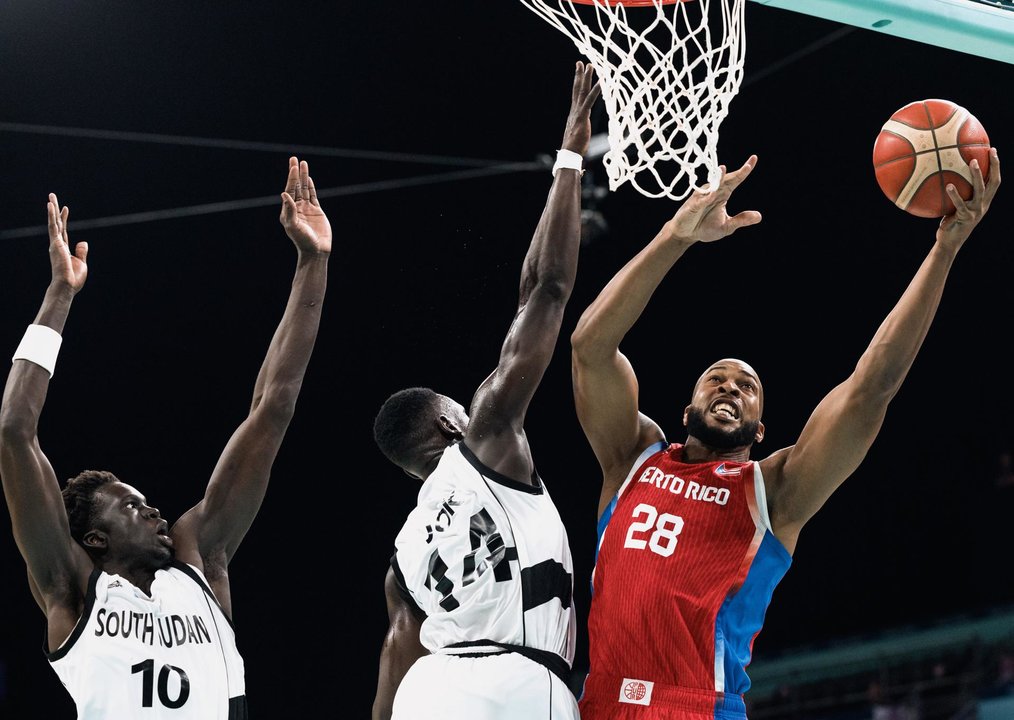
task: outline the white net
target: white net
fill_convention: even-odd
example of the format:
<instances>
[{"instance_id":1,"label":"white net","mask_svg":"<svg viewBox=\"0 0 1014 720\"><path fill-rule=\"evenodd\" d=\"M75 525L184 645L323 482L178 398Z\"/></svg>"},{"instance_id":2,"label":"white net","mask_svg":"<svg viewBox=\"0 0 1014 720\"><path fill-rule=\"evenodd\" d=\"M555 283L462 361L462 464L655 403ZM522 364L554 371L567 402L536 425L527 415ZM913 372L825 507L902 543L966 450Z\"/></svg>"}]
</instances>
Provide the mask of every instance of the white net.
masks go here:
<instances>
[{"instance_id":1,"label":"white net","mask_svg":"<svg viewBox=\"0 0 1014 720\"><path fill-rule=\"evenodd\" d=\"M610 0L520 0L526 6L570 38L596 71L609 120L609 151L602 157L612 191L629 181L642 195L683 199L693 191L713 188L719 177L717 154L719 127L741 85L745 51L744 8L746 0L690 0L663 5L663 0L626 0L629 8Z\"/></svg>"}]
</instances>

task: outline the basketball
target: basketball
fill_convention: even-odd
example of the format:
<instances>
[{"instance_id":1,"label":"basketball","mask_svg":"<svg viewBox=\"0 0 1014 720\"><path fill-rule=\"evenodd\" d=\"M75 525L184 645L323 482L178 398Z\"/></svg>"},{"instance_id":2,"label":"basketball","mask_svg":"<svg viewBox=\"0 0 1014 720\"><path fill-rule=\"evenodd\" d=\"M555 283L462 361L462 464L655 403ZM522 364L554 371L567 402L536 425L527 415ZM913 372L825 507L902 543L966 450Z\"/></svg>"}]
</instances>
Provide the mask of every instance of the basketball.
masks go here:
<instances>
[{"instance_id":1,"label":"basketball","mask_svg":"<svg viewBox=\"0 0 1014 720\"><path fill-rule=\"evenodd\" d=\"M970 199L973 193L971 173L967 163L976 158L984 178L988 177L990 141L982 125L967 109L950 101L939 99L928 99L908 104L896 111L882 127L873 147L873 163L878 184L887 197L898 207L914 215L927 218L940 217L953 213L955 208L945 189L948 184L953 184L964 201Z\"/></svg>"}]
</instances>

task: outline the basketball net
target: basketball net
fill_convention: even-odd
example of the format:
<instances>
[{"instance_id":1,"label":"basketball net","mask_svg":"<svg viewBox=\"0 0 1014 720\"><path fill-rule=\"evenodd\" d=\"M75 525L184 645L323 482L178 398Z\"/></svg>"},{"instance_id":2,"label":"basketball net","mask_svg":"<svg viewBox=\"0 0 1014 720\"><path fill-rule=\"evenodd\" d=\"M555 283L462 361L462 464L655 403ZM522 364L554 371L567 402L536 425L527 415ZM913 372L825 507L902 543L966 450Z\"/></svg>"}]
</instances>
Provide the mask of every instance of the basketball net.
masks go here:
<instances>
[{"instance_id":1,"label":"basketball net","mask_svg":"<svg viewBox=\"0 0 1014 720\"><path fill-rule=\"evenodd\" d=\"M526 6L570 38L595 69L608 115L609 149L602 158L612 192L626 182L648 197L667 196L678 201L696 190L706 191L717 186L720 175L717 157L718 129L742 83L745 48L744 11L746 0L691 0L684 2L662 0L520 0ZM626 1L630 8L616 2Z\"/></svg>"}]
</instances>

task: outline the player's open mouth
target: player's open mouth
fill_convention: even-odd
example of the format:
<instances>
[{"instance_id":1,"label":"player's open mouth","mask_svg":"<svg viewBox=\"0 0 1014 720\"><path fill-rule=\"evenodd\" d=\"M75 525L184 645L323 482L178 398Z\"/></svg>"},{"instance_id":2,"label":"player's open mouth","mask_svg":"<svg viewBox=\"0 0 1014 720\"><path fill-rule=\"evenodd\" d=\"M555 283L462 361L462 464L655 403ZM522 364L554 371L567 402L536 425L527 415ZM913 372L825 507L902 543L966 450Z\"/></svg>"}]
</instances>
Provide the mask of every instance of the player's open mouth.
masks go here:
<instances>
[{"instance_id":1,"label":"player's open mouth","mask_svg":"<svg viewBox=\"0 0 1014 720\"><path fill-rule=\"evenodd\" d=\"M169 547L173 547L173 540L168 534L168 525L165 521L159 524L156 530L156 534L161 542Z\"/></svg>"},{"instance_id":2,"label":"player's open mouth","mask_svg":"<svg viewBox=\"0 0 1014 720\"><path fill-rule=\"evenodd\" d=\"M729 402L719 401L712 406L711 410L714 414L727 419L738 419L738 411L736 407Z\"/></svg>"}]
</instances>

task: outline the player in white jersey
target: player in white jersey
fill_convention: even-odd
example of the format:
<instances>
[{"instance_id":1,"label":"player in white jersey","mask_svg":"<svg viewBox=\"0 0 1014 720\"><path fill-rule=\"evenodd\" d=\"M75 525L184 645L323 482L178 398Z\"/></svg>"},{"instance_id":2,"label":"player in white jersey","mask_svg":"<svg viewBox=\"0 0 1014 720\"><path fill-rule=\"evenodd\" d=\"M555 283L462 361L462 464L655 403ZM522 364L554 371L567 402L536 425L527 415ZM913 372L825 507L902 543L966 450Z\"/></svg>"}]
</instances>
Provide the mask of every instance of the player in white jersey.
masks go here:
<instances>
[{"instance_id":1,"label":"player in white jersey","mask_svg":"<svg viewBox=\"0 0 1014 720\"><path fill-rule=\"evenodd\" d=\"M121 576L94 569L84 599L84 612L69 639L55 651L47 654L54 670L73 698L80 718L191 718L206 717L232 720L246 717L243 660L236 647L234 629L200 571L192 566L176 562L156 571L148 593ZM121 684L116 693L109 690L111 679Z\"/></svg>"},{"instance_id":2,"label":"player in white jersey","mask_svg":"<svg viewBox=\"0 0 1014 720\"><path fill-rule=\"evenodd\" d=\"M320 207L306 163L292 157L279 220L297 249L297 263L288 302L257 378L249 414L233 434L210 477L204 496L171 527L137 490L106 471L87 470L68 481L63 491L37 437L38 424L72 301L87 278L87 243L70 244L67 229L68 212L51 193L48 204L49 244L52 278L39 312L16 351L0 409L0 473L17 543L27 565L31 591L46 617L46 656L74 701L80 720L168 719L177 720L244 720L247 716L243 663L233 634L228 565L254 519L266 492L271 469L290 421L318 330L331 243L330 224Z\"/></svg>"},{"instance_id":3,"label":"player in white jersey","mask_svg":"<svg viewBox=\"0 0 1014 720\"><path fill-rule=\"evenodd\" d=\"M409 388L393 394L382 405L374 424L375 441L387 458L423 483L416 505L399 533L385 584L390 626L381 651L379 680L373 710L374 720L431 720L452 718L577 720L576 699L568 684L574 649L573 569L566 531L535 466L524 428L525 413L555 350L566 304L574 285L580 241L581 161L590 140L590 110L600 93L591 67L579 62L575 71L570 110L547 204L523 263L518 308L503 345L498 366L475 391L468 412L457 402L428 388Z\"/></svg>"}]
</instances>

